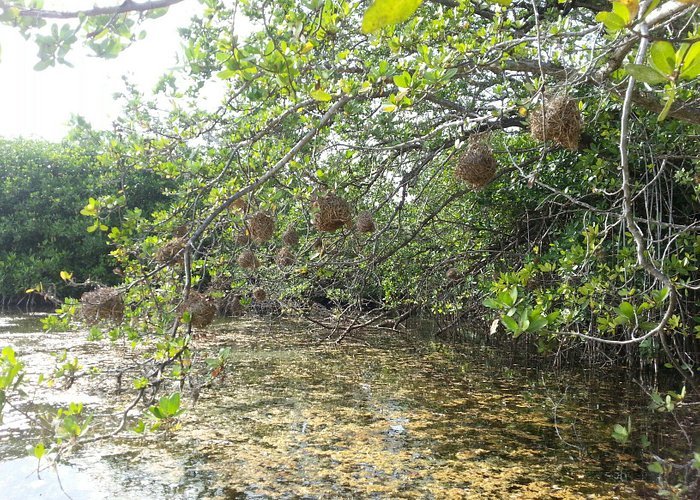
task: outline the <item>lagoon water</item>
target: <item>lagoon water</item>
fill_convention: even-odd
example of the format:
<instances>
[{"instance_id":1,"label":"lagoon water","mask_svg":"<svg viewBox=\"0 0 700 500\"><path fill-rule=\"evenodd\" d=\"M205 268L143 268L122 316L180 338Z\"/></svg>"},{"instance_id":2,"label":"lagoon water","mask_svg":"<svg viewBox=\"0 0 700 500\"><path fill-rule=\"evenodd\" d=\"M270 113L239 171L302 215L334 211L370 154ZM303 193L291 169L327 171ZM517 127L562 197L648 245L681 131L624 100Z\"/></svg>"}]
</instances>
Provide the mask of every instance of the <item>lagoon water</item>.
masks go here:
<instances>
[{"instance_id":1,"label":"lagoon water","mask_svg":"<svg viewBox=\"0 0 700 500\"><path fill-rule=\"evenodd\" d=\"M187 410L175 432L140 435L127 430L117 438L74 450L57 468L36 473L37 461L28 457L27 448L39 440L27 418L8 406L0 430L0 497L4 499L66 498L59 485L74 499L133 498L635 498L654 495L653 475L645 469L650 459L636 442L623 447L611 438L613 425L632 419L636 435L646 434L657 452L674 453L675 444L664 432L664 423L653 419L639 390L614 374L579 370L554 372L521 363L514 354L479 344L450 345L418 333L362 333L341 346L321 341L323 334L300 322L242 319L221 321L195 340L197 349L215 354L222 346L233 349L229 369L193 403L186 393L182 398ZM86 332L42 333L38 315L0 316L0 346L11 345L28 367L28 382L55 368L55 353L67 349L67 359L79 357L83 375L68 389L39 388L17 404L17 409L35 415L81 400L96 419L97 431L111 409L123 409L129 402L128 395L116 395L116 370L139 356L127 344L85 341Z\"/></svg>"}]
</instances>

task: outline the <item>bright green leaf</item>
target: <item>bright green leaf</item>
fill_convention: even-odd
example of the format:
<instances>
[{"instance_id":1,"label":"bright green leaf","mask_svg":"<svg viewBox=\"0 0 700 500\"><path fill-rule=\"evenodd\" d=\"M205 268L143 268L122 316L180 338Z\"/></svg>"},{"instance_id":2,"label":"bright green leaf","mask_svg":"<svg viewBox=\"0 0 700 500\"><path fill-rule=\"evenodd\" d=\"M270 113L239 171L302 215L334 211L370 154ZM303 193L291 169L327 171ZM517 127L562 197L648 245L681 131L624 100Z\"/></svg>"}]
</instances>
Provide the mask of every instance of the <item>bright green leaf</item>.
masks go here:
<instances>
[{"instance_id":1,"label":"bright green leaf","mask_svg":"<svg viewBox=\"0 0 700 500\"><path fill-rule=\"evenodd\" d=\"M325 91L321 89L318 89L311 92L310 93L311 97L318 101L324 102L328 102L332 99L332 95Z\"/></svg>"},{"instance_id":2,"label":"bright green leaf","mask_svg":"<svg viewBox=\"0 0 700 500\"><path fill-rule=\"evenodd\" d=\"M399 23L407 19L415 12L422 2L422 0L376 0L367 10L364 15L362 25L362 31L365 33L373 33L386 26Z\"/></svg>"},{"instance_id":3,"label":"bright green leaf","mask_svg":"<svg viewBox=\"0 0 700 500\"><path fill-rule=\"evenodd\" d=\"M503 315L505 316L502 316L501 320L506 327L514 333L518 334L520 333L520 329L518 324L512 317Z\"/></svg>"},{"instance_id":4,"label":"bright green leaf","mask_svg":"<svg viewBox=\"0 0 700 500\"><path fill-rule=\"evenodd\" d=\"M622 18L616 14L612 12L601 12L596 16L596 20L603 23L606 28L607 29L612 32L618 31L624 28L626 24Z\"/></svg>"},{"instance_id":5,"label":"bright green leaf","mask_svg":"<svg viewBox=\"0 0 700 500\"><path fill-rule=\"evenodd\" d=\"M675 67L676 55L674 47L670 42L664 41L655 41L650 48L650 58L653 67L661 73L668 76L674 75Z\"/></svg>"}]
</instances>

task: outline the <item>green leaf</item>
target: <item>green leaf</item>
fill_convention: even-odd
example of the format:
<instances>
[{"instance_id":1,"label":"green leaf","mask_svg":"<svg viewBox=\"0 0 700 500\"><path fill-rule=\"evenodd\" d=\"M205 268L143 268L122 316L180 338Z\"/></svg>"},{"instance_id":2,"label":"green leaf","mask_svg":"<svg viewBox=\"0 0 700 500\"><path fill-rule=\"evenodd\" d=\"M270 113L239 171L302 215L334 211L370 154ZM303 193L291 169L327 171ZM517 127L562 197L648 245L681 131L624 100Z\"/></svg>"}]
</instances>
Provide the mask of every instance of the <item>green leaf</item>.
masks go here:
<instances>
[{"instance_id":1,"label":"green leaf","mask_svg":"<svg viewBox=\"0 0 700 500\"><path fill-rule=\"evenodd\" d=\"M662 465L658 462L653 462L647 466L648 471L654 473L661 474L663 473L663 469Z\"/></svg>"},{"instance_id":2,"label":"green leaf","mask_svg":"<svg viewBox=\"0 0 700 500\"><path fill-rule=\"evenodd\" d=\"M521 333L520 329L518 324L512 317L504 315L505 316L502 316L501 320L506 327L514 333L517 334Z\"/></svg>"},{"instance_id":3,"label":"green leaf","mask_svg":"<svg viewBox=\"0 0 700 500\"><path fill-rule=\"evenodd\" d=\"M683 46L679 51L679 55L682 57L678 57L677 64L682 64L680 74L681 78L690 79L697 77L700 73L700 42L696 42L684 50Z\"/></svg>"},{"instance_id":4,"label":"green leaf","mask_svg":"<svg viewBox=\"0 0 700 500\"><path fill-rule=\"evenodd\" d=\"M664 41L657 41L652 44L650 48L650 58L653 67L661 73L669 76L673 75L675 69L676 55L674 47L670 42Z\"/></svg>"},{"instance_id":5,"label":"green leaf","mask_svg":"<svg viewBox=\"0 0 700 500\"><path fill-rule=\"evenodd\" d=\"M624 444L628 441L629 437L629 432L627 428L619 424L615 424L613 430L612 436L618 443Z\"/></svg>"},{"instance_id":6,"label":"green leaf","mask_svg":"<svg viewBox=\"0 0 700 500\"><path fill-rule=\"evenodd\" d=\"M666 93L667 98L666 99L665 105L658 117L658 122L664 121L670 111L673 104L675 100L675 88L672 86L671 88L667 88Z\"/></svg>"},{"instance_id":7,"label":"green leaf","mask_svg":"<svg viewBox=\"0 0 700 500\"><path fill-rule=\"evenodd\" d=\"M595 19L600 22L602 22L607 29L612 32L618 31L624 28L626 24L622 18L618 15L612 12L606 12L599 12Z\"/></svg>"},{"instance_id":8,"label":"green leaf","mask_svg":"<svg viewBox=\"0 0 700 500\"><path fill-rule=\"evenodd\" d=\"M415 12L422 2L422 0L376 0L367 10L364 15L362 23L362 31L365 33L373 33L386 26L399 23L407 19Z\"/></svg>"},{"instance_id":9,"label":"green leaf","mask_svg":"<svg viewBox=\"0 0 700 500\"><path fill-rule=\"evenodd\" d=\"M487 298L483 301L483 305L488 308L495 309L500 309L501 307L501 303L495 299L491 298Z\"/></svg>"},{"instance_id":10,"label":"green leaf","mask_svg":"<svg viewBox=\"0 0 700 500\"><path fill-rule=\"evenodd\" d=\"M632 321L635 317L635 311L634 306L628 302L625 301L620 304L619 309L620 314L627 318L628 320Z\"/></svg>"},{"instance_id":11,"label":"green leaf","mask_svg":"<svg viewBox=\"0 0 700 500\"><path fill-rule=\"evenodd\" d=\"M404 71L401 75L396 75L392 78L394 82L397 87L404 88L409 88L411 84L411 77L408 72Z\"/></svg>"},{"instance_id":12,"label":"green leaf","mask_svg":"<svg viewBox=\"0 0 700 500\"><path fill-rule=\"evenodd\" d=\"M311 92L310 93L311 97L318 101L324 102L328 102L332 99L332 95L325 91L321 89L318 89Z\"/></svg>"},{"instance_id":13,"label":"green leaf","mask_svg":"<svg viewBox=\"0 0 700 500\"><path fill-rule=\"evenodd\" d=\"M43 59L37 63L33 68L36 71L42 71L46 69L50 66L52 65L52 60L48 59Z\"/></svg>"},{"instance_id":14,"label":"green leaf","mask_svg":"<svg viewBox=\"0 0 700 500\"><path fill-rule=\"evenodd\" d=\"M621 19L625 26L629 24L632 16L628 6L623 3L624 2L612 2L612 12L616 15Z\"/></svg>"},{"instance_id":15,"label":"green leaf","mask_svg":"<svg viewBox=\"0 0 700 500\"><path fill-rule=\"evenodd\" d=\"M529 325L527 329L528 332L535 332L540 330L549 324L545 318L538 318L536 319L531 319Z\"/></svg>"},{"instance_id":16,"label":"green leaf","mask_svg":"<svg viewBox=\"0 0 700 500\"><path fill-rule=\"evenodd\" d=\"M657 84L664 83L668 81L667 77L654 68L644 65L630 63L625 66L625 69L629 75L642 82L647 83L652 85Z\"/></svg>"}]
</instances>

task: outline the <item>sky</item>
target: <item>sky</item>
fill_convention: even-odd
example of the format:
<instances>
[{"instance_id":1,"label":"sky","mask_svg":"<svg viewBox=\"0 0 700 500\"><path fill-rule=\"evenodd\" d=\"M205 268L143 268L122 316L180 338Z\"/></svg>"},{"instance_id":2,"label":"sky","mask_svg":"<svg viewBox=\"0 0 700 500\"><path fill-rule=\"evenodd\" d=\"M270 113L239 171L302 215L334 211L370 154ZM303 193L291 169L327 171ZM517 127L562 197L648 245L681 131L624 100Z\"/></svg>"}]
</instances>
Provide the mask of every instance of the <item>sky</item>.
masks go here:
<instances>
[{"instance_id":1,"label":"sky","mask_svg":"<svg viewBox=\"0 0 700 500\"><path fill-rule=\"evenodd\" d=\"M30 40L25 40L10 27L0 25L0 45L2 50L0 58L0 137L13 138L41 138L58 142L68 131L67 123L72 114L82 115L97 129L109 129L120 108L111 96L124 88L121 76L125 74L144 91L150 92L162 74L176 65L176 55L182 45L176 28L188 25L189 18L201 5L195 0L187 0L171 7L166 16L145 22L142 26L147 32L146 38L134 44L115 59L102 59L89 56L76 44L67 58L75 67L57 66L38 72L32 69L38 61L36 44ZM119 4L120 0L87 1L79 0L46 0L45 8L75 8Z\"/></svg>"}]
</instances>

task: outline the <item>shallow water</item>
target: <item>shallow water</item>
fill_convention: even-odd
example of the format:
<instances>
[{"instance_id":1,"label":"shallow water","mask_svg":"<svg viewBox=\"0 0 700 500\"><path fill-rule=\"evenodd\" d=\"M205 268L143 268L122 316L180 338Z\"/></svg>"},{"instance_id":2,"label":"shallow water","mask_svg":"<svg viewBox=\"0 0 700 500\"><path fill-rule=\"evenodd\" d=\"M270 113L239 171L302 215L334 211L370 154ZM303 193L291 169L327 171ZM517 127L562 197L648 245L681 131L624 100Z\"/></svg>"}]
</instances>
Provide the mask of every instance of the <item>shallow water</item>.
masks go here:
<instances>
[{"instance_id":1,"label":"shallow water","mask_svg":"<svg viewBox=\"0 0 700 500\"><path fill-rule=\"evenodd\" d=\"M651 421L640 391L611 375L581 371L550 374L505 361L506 355L478 345L457 349L417 334L365 334L340 347L322 342L308 325L291 322L277 323L246 319L216 324L207 335L194 341L204 350L233 349L231 368L181 419L182 428L172 434L153 433L143 437L127 431L119 439L77 451L58 470L63 486L72 498L351 498L637 498L654 492L639 445L620 446L610 437L614 423L625 423L630 414L639 433L647 432L654 446L664 446L666 454L681 446L663 434L664 424ZM37 316L0 317L0 346L10 344L31 368L29 380L54 367L52 352L68 349L69 357L78 356L85 371L99 366L105 374L116 371L122 357L137 358L126 346L84 341L85 332L42 334ZM62 498L56 474L49 469L36 478L36 460L26 458L25 445L36 443L25 418L6 407L5 423L0 428L0 498ZM85 401L88 410L100 414L106 406L122 408L129 402L114 395L114 377L81 377L68 391L38 390L22 409L51 408L74 401Z\"/></svg>"}]
</instances>

